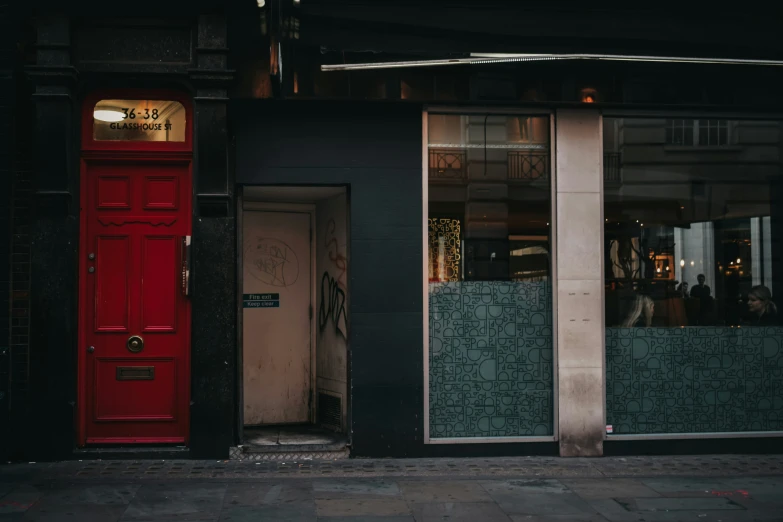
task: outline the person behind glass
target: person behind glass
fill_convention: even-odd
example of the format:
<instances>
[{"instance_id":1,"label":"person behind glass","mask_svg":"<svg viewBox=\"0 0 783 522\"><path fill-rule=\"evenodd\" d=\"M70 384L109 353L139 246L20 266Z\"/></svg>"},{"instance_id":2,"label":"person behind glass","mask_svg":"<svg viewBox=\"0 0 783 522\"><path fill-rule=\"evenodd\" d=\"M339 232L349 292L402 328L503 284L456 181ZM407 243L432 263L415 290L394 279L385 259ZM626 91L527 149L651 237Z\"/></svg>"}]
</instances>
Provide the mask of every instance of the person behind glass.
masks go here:
<instances>
[{"instance_id":1,"label":"person behind glass","mask_svg":"<svg viewBox=\"0 0 783 522\"><path fill-rule=\"evenodd\" d=\"M698 284L693 287L690 292L690 296L693 298L698 298L702 299L710 297L711 292L710 287L705 284L706 278L704 274L699 274L697 277Z\"/></svg>"},{"instance_id":2,"label":"person behind glass","mask_svg":"<svg viewBox=\"0 0 783 522\"><path fill-rule=\"evenodd\" d=\"M622 322L621 327L631 328L632 327L651 327L654 311L654 302L649 296L637 295L629 310L625 320Z\"/></svg>"},{"instance_id":3,"label":"person behind glass","mask_svg":"<svg viewBox=\"0 0 783 522\"><path fill-rule=\"evenodd\" d=\"M771 291L765 286L759 285L753 287L748 294L747 306L750 313L750 319L749 324L754 325L769 326L778 324L777 307L773 301Z\"/></svg>"},{"instance_id":4,"label":"person behind glass","mask_svg":"<svg viewBox=\"0 0 783 522\"><path fill-rule=\"evenodd\" d=\"M677 288L677 292L681 297L686 299L689 297L688 286L689 286L687 282L683 281Z\"/></svg>"}]
</instances>

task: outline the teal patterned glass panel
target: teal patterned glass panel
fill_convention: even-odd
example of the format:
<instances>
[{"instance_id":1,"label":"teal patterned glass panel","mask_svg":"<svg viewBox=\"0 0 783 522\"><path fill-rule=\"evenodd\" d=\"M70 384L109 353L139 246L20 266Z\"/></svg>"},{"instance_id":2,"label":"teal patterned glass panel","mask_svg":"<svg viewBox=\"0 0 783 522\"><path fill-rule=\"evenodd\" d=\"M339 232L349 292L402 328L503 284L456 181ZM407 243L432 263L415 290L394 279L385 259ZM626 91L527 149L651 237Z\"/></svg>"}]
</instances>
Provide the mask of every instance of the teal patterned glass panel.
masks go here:
<instances>
[{"instance_id":1,"label":"teal patterned glass panel","mask_svg":"<svg viewBox=\"0 0 783 522\"><path fill-rule=\"evenodd\" d=\"M679 328L607 328L606 341L607 385L607 422L616 434L737 432L783 430L783 327L726 328L722 327L683 327Z\"/></svg>"},{"instance_id":2,"label":"teal patterned glass panel","mask_svg":"<svg viewBox=\"0 0 783 522\"><path fill-rule=\"evenodd\" d=\"M431 283L429 297L429 380L430 437L438 438L542 436L553 434L553 370L551 285L547 282L518 282L484 281Z\"/></svg>"}]
</instances>

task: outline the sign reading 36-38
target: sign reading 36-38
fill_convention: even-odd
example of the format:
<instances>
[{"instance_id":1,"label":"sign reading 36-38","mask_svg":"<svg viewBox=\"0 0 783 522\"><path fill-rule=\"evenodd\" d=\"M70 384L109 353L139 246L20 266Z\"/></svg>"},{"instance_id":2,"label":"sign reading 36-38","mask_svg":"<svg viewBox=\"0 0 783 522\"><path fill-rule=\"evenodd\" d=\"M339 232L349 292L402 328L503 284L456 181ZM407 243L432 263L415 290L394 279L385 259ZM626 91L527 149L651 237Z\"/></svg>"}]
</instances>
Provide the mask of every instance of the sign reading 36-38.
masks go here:
<instances>
[{"instance_id":1,"label":"sign reading 36-38","mask_svg":"<svg viewBox=\"0 0 783 522\"><path fill-rule=\"evenodd\" d=\"M161 123L156 122L160 116L159 110L156 108L151 109L147 107L140 108L137 114L135 107L122 107L123 118L123 122L110 122L110 128L114 130L136 129L147 130L173 130L173 124L169 122ZM134 121L132 121L137 119L141 121ZM152 120L150 123L146 120Z\"/></svg>"}]
</instances>

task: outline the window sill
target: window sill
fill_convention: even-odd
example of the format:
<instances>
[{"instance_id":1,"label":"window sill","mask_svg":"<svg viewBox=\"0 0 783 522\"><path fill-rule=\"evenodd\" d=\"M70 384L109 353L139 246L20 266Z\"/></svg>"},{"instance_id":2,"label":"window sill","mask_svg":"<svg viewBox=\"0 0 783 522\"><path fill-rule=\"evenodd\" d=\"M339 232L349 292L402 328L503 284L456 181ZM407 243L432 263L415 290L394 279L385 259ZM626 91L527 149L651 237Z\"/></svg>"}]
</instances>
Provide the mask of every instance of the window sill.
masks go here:
<instances>
[{"instance_id":1,"label":"window sill","mask_svg":"<svg viewBox=\"0 0 783 522\"><path fill-rule=\"evenodd\" d=\"M669 145L664 145L664 151L669 152L707 153L726 152L739 152L743 150L743 147L735 145L719 146L691 146Z\"/></svg>"}]
</instances>

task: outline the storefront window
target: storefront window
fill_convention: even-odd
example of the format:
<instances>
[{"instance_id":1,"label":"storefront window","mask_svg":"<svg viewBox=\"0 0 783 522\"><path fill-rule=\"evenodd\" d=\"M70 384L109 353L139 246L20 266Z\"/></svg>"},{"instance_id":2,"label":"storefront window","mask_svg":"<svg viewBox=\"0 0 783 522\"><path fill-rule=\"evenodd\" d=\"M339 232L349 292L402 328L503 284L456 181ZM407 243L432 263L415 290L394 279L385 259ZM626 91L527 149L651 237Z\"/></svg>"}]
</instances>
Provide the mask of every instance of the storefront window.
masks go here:
<instances>
[{"instance_id":1,"label":"storefront window","mask_svg":"<svg viewBox=\"0 0 783 522\"><path fill-rule=\"evenodd\" d=\"M677 119L604 118L604 174L607 400L607 420L612 434L691 433L783 430L783 331L778 303L783 286L783 139L780 122ZM670 148L673 139L676 143L703 146ZM731 147L706 147L727 144L730 135Z\"/></svg>"},{"instance_id":2,"label":"storefront window","mask_svg":"<svg viewBox=\"0 0 783 522\"><path fill-rule=\"evenodd\" d=\"M549 117L428 114L429 198L429 418L431 438L504 437L553 435L553 354L550 214L551 216Z\"/></svg>"}]
</instances>

